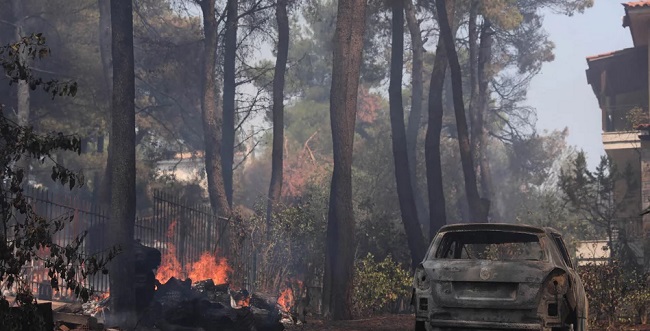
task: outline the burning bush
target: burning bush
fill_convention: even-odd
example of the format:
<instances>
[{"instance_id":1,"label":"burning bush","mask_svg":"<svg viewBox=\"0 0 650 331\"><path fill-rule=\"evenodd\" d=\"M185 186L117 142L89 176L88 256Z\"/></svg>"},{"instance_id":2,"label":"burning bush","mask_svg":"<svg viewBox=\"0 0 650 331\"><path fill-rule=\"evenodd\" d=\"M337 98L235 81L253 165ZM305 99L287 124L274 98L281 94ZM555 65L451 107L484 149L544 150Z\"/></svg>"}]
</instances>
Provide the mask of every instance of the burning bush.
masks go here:
<instances>
[{"instance_id":1,"label":"burning bush","mask_svg":"<svg viewBox=\"0 0 650 331\"><path fill-rule=\"evenodd\" d=\"M366 316L376 313L395 310L395 304L400 302L400 300L407 300L410 293L412 282L411 276L408 270L403 269L399 264L393 261L389 254L383 261L376 262L374 256L369 253L365 258L358 261L356 265L354 283L354 289L353 310L356 316Z\"/></svg>"}]
</instances>

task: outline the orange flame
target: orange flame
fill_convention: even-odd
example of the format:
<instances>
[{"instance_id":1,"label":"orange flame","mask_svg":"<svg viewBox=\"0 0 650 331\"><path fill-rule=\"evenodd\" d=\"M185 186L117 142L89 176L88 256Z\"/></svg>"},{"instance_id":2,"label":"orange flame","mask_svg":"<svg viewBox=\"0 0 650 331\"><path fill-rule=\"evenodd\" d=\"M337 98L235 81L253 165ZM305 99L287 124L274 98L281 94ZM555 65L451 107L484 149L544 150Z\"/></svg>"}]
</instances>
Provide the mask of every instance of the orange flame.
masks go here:
<instances>
[{"instance_id":1,"label":"orange flame","mask_svg":"<svg viewBox=\"0 0 650 331\"><path fill-rule=\"evenodd\" d=\"M210 279L212 279L215 284L225 284L228 280L228 275L232 270L225 258L219 258L205 251L201 256L199 260L195 262L190 266L188 274L189 278L194 282Z\"/></svg>"},{"instance_id":2,"label":"orange flame","mask_svg":"<svg viewBox=\"0 0 650 331\"><path fill-rule=\"evenodd\" d=\"M235 301L236 308L240 308L247 307L250 305L250 296L247 296Z\"/></svg>"},{"instance_id":3,"label":"orange flame","mask_svg":"<svg viewBox=\"0 0 650 331\"><path fill-rule=\"evenodd\" d=\"M93 301L101 301L109 297L110 297L110 291L105 291L107 292L98 292L94 293L91 299Z\"/></svg>"},{"instance_id":4,"label":"orange flame","mask_svg":"<svg viewBox=\"0 0 650 331\"><path fill-rule=\"evenodd\" d=\"M204 252L197 261L188 266L185 270L188 277L195 283L203 280L212 279L215 284L223 284L228 282L228 276L232 271L225 258L220 258L215 255L208 252ZM168 240L166 252L163 254L161 264L157 271L156 278L160 283L166 283L171 277L182 278L183 269L176 255L176 248L172 241L175 231L177 225L177 221L173 221L170 225L167 231L167 236Z\"/></svg>"},{"instance_id":5,"label":"orange flame","mask_svg":"<svg viewBox=\"0 0 650 331\"><path fill-rule=\"evenodd\" d=\"M278 305L281 307L284 312L289 312L292 307L293 307L294 303L294 299L293 290L290 288L286 288L286 289L282 291L277 301Z\"/></svg>"},{"instance_id":6,"label":"orange flame","mask_svg":"<svg viewBox=\"0 0 650 331\"><path fill-rule=\"evenodd\" d=\"M170 225L167 232L167 236L168 240L167 247L165 254L163 254L161 264L157 271L156 275L156 279L161 283L166 283L170 278L174 277L179 277L181 273L182 269L179 261L176 256L176 250L175 245L171 243L171 238L173 237L177 221L173 221Z\"/></svg>"}]
</instances>

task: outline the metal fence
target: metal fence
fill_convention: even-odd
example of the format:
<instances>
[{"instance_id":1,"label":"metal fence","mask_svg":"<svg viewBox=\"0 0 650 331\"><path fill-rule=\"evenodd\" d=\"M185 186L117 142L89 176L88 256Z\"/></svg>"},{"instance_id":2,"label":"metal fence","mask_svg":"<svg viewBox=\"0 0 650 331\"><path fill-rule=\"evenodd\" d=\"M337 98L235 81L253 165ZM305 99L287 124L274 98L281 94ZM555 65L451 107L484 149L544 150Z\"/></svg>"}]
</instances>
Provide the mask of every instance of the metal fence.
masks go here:
<instances>
[{"instance_id":1,"label":"metal fence","mask_svg":"<svg viewBox=\"0 0 650 331\"><path fill-rule=\"evenodd\" d=\"M243 250L231 250L228 234L228 220L213 214L209 206L201 203L191 203L172 194L156 190L153 195L153 207L150 215L136 218L134 238L146 246L157 248L164 255L169 253L172 246L183 271L178 277L187 277L186 271L188 266L199 259L205 251L227 259L239 279L243 279L243 286L252 291L252 284L254 284L255 260L250 250L250 242L242 244ZM108 213L95 207L88 201L70 194L58 194L40 189L26 188L25 194L31 201L36 213L50 220L60 217L73 216L72 221L61 231L54 235L53 241L61 246L67 244L83 233L87 234L83 245L84 253L89 255L106 253L109 248L110 219ZM34 292L39 291L39 285L48 280L47 271L42 264L35 262L25 269L32 281ZM86 285L91 287L97 292L106 292L110 289L108 275L96 275L86 280ZM65 296L65 292L58 295Z\"/></svg>"}]
</instances>

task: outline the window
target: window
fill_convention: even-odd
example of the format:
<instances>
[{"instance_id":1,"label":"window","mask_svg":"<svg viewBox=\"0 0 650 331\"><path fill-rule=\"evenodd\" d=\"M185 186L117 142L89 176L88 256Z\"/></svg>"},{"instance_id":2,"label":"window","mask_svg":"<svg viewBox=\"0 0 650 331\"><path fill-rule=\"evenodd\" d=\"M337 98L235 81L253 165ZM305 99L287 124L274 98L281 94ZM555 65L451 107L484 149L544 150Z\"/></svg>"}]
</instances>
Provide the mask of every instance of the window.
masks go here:
<instances>
[{"instance_id":1,"label":"window","mask_svg":"<svg viewBox=\"0 0 650 331\"><path fill-rule=\"evenodd\" d=\"M512 232L492 231L465 231L461 232L452 232L445 234L435 252L435 258L442 259L467 259L512 261L513 260L532 260L537 261L545 259L545 254L539 242L539 237L533 234Z\"/></svg>"},{"instance_id":2,"label":"window","mask_svg":"<svg viewBox=\"0 0 650 331\"><path fill-rule=\"evenodd\" d=\"M556 234L552 234L552 237L561 254L563 259L567 265L571 268L573 268L572 262L565 245L560 235Z\"/></svg>"}]
</instances>

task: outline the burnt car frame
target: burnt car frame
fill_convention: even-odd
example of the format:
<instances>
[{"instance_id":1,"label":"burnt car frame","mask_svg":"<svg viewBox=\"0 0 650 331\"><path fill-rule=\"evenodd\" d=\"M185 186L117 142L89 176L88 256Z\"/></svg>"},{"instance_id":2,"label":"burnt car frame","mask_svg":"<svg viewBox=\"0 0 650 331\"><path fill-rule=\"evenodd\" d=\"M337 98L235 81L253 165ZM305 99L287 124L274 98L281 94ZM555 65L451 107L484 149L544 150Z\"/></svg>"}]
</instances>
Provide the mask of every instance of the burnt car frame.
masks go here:
<instances>
[{"instance_id":1,"label":"burnt car frame","mask_svg":"<svg viewBox=\"0 0 650 331\"><path fill-rule=\"evenodd\" d=\"M588 304L582 282L577 274L560 233L554 229L512 224L476 223L450 225L443 227L434 238L423 261L415 270L412 301L416 312L416 331L449 330L540 330L545 331L568 330L587 331Z\"/></svg>"}]
</instances>

